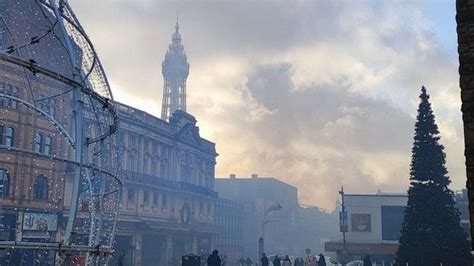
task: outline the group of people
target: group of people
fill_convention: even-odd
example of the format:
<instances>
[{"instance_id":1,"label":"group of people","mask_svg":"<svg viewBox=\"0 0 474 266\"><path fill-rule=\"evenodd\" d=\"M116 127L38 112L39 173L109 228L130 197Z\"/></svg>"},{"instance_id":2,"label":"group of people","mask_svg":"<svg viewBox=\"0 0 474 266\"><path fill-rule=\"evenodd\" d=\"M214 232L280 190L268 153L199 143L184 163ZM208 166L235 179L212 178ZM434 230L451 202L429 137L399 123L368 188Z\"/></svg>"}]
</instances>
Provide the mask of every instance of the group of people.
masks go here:
<instances>
[{"instance_id":1,"label":"group of people","mask_svg":"<svg viewBox=\"0 0 474 266\"><path fill-rule=\"evenodd\" d=\"M317 260L317 258L313 256L308 256L305 260L301 257L299 257L294 260L294 265L292 262L288 255L287 255L282 259L281 259L276 255L272 262L273 262L273 266L293 266L291 265L298 266L326 266L326 263L325 258L323 254L319 254L319 258ZM270 262L269 258L267 257L265 253L263 253L261 259L261 266L269 266L269 262Z\"/></svg>"},{"instance_id":2,"label":"group of people","mask_svg":"<svg viewBox=\"0 0 474 266\"><path fill-rule=\"evenodd\" d=\"M288 255L281 259L278 255L275 255L272 262L274 266L326 266L326 260L324 254L319 254L319 256L314 256L308 255L305 260L301 257L296 258L293 263ZM224 265L222 262L217 250L214 250L207 260L207 266L219 266ZM270 259L263 253L260 260L261 262L261 266L270 266ZM240 263L242 265L251 266L253 262L250 258L245 259L241 258ZM363 266L371 266L372 263L370 258L368 254L363 260Z\"/></svg>"}]
</instances>

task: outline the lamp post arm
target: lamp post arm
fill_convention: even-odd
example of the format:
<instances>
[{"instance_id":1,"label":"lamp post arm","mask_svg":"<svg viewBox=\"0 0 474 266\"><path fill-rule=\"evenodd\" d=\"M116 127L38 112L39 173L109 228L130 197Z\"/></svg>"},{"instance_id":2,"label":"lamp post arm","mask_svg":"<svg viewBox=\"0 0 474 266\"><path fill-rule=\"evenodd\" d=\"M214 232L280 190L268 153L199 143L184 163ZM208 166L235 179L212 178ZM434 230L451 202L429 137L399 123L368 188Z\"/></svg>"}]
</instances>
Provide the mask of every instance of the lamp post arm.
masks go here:
<instances>
[{"instance_id":1,"label":"lamp post arm","mask_svg":"<svg viewBox=\"0 0 474 266\"><path fill-rule=\"evenodd\" d=\"M268 214L269 213L273 211L277 211L282 209L283 207L281 203L277 203L279 204L275 204L271 206L267 209L265 210L264 215L264 220Z\"/></svg>"}]
</instances>

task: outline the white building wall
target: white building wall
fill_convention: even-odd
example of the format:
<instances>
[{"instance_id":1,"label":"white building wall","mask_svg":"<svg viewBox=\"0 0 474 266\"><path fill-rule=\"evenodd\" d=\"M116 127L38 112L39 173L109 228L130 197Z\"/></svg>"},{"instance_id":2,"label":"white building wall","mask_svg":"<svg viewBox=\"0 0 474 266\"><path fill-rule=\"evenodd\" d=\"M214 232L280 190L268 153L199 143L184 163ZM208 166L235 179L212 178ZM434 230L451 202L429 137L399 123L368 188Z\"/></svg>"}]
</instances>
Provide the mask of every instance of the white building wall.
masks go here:
<instances>
[{"instance_id":1,"label":"white building wall","mask_svg":"<svg viewBox=\"0 0 474 266\"><path fill-rule=\"evenodd\" d=\"M407 194L386 194L366 195L346 194L344 197L345 204L348 215L349 232L346 233L346 238L347 242L364 243L398 243L398 241L392 241L382 240L382 206L407 206ZM365 216L370 215L370 229L365 230L362 224L359 229L354 228L354 224L361 224L361 216ZM358 216L359 216L359 222L352 220Z\"/></svg>"}]
</instances>

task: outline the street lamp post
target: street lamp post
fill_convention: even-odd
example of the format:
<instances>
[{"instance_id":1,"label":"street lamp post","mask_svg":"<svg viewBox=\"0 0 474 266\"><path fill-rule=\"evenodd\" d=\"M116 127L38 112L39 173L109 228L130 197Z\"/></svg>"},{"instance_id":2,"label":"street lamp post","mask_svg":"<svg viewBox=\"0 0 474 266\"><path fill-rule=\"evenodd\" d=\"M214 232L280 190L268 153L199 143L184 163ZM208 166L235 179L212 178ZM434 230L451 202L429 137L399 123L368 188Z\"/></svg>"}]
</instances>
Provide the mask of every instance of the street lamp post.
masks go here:
<instances>
[{"instance_id":1,"label":"street lamp post","mask_svg":"<svg viewBox=\"0 0 474 266\"><path fill-rule=\"evenodd\" d=\"M264 249L265 233L265 225L270 222L274 221L278 221L279 220L274 218L272 219L266 219L268 214L273 211L278 211L282 209L284 207L279 203L271 206L265 210L262 222L262 235L259 239L258 241L259 247L259 258L264 253Z\"/></svg>"},{"instance_id":2,"label":"street lamp post","mask_svg":"<svg viewBox=\"0 0 474 266\"><path fill-rule=\"evenodd\" d=\"M340 193L342 199L341 204L340 224L340 231L342 232L343 236L343 242L342 259L342 265L345 266L346 264L346 260L345 256L346 250L346 233L348 230L347 217L347 213L345 208L344 199L344 190L342 186L341 189L339 192L339 195Z\"/></svg>"}]
</instances>

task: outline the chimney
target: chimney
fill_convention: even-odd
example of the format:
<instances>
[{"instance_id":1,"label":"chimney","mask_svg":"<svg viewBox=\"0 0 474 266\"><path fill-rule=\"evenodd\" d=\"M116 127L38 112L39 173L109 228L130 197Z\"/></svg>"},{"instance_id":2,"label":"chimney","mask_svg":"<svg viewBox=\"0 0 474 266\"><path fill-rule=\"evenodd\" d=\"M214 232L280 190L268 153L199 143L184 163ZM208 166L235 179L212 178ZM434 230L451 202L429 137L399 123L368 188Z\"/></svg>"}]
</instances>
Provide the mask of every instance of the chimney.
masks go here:
<instances>
[{"instance_id":1,"label":"chimney","mask_svg":"<svg viewBox=\"0 0 474 266\"><path fill-rule=\"evenodd\" d=\"M236 174L231 174L229 175L230 179L236 179Z\"/></svg>"},{"instance_id":2,"label":"chimney","mask_svg":"<svg viewBox=\"0 0 474 266\"><path fill-rule=\"evenodd\" d=\"M256 174L251 174L251 178L254 179L258 178L258 175Z\"/></svg>"}]
</instances>

